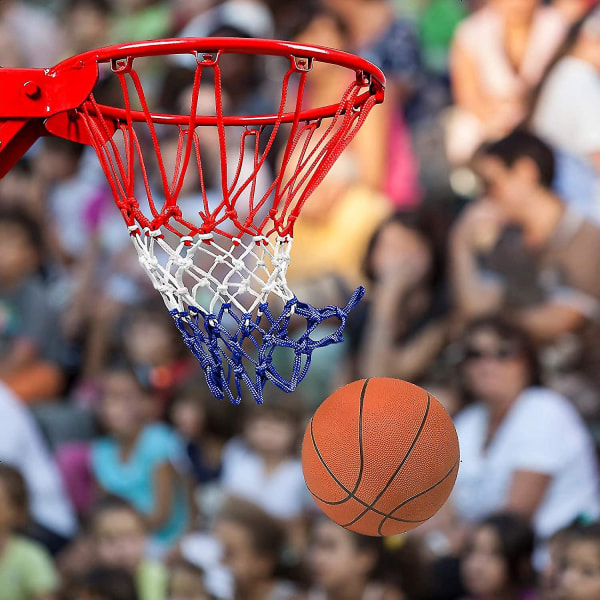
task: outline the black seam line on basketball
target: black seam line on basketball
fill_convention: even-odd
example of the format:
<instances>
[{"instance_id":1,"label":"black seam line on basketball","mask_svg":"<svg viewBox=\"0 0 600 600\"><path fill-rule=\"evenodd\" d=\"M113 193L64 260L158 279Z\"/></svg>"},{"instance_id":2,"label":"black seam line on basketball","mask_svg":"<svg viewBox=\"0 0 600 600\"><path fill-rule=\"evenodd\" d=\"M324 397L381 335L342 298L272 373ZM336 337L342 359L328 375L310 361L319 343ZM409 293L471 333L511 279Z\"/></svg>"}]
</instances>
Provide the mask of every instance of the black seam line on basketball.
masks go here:
<instances>
[{"instance_id":1,"label":"black seam line on basketball","mask_svg":"<svg viewBox=\"0 0 600 600\"><path fill-rule=\"evenodd\" d=\"M385 523L389 518L393 518L392 516L394 512L395 512L413 500L429 492L445 481L454 471L457 467L460 459L458 459L447 473L438 481L427 489L420 492L404 501L389 512L387 516L382 519L378 528L379 535L383 535L382 530ZM410 522L422 522L428 520L432 515L427 518L422 520L416 521L407 521Z\"/></svg>"},{"instance_id":2,"label":"black seam line on basketball","mask_svg":"<svg viewBox=\"0 0 600 600\"><path fill-rule=\"evenodd\" d=\"M360 459L359 473L356 482L352 491L348 489L336 478L323 459L315 440L313 429L313 417L310 422L311 439L315 451L321 462L335 482L347 493L346 497L339 501L332 502L331 504L342 504L351 498L355 498L355 494L362 480L364 461L362 439L363 431L362 433L363 412L364 400L366 393L367 386L371 378L367 378L363 384L359 400L359 455ZM310 493L318 499L318 497L309 489Z\"/></svg>"},{"instance_id":3,"label":"black seam line on basketball","mask_svg":"<svg viewBox=\"0 0 600 600\"><path fill-rule=\"evenodd\" d=\"M386 513L375 508L370 507L371 512L383 517L387 517L391 520L396 522L407 523L419 523L424 521L428 519L414 521L403 519L391 516ZM314 499L325 504L331 505L340 503L335 503L326 501L322 499L311 490L307 484L307 489ZM350 496L346 499L353 499L363 506L369 508L369 505L365 502L356 497L350 497Z\"/></svg>"},{"instance_id":4,"label":"black seam line on basketball","mask_svg":"<svg viewBox=\"0 0 600 600\"><path fill-rule=\"evenodd\" d=\"M341 526L346 527L353 525L372 509L384 494L397 476L408 459L417 442L424 427L429 411L431 402L431 398L428 392L427 397L427 406L418 430L415 435L408 450L394 473L383 488L376 497L371 504L367 505L366 509L354 519L350 522Z\"/></svg>"},{"instance_id":5,"label":"black seam line on basketball","mask_svg":"<svg viewBox=\"0 0 600 600\"><path fill-rule=\"evenodd\" d=\"M360 462L359 471L356 483L351 493L352 495L356 494L362 480L364 465L363 436L363 412L364 400L368 384L369 384L370 378L366 378L363 384L360 395L359 404L359 423L358 421L359 434L358 438L359 444L359 460Z\"/></svg>"}]
</instances>

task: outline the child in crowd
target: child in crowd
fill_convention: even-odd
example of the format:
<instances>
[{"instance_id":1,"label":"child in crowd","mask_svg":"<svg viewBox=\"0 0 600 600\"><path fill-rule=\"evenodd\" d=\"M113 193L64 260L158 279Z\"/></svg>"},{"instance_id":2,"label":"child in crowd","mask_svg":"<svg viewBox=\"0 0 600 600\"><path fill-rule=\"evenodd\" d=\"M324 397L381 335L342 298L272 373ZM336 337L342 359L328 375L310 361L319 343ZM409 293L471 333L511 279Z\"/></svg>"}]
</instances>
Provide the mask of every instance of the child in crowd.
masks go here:
<instances>
[{"instance_id":1,"label":"child in crowd","mask_svg":"<svg viewBox=\"0 0 600 600\"><path fill-rule=\"evenodd\" d=\"M127 570L117 567L111 568L99 567L91 570L74 582L64 587L59 596L59 600L140 600L135 588L135 584L132 576Z\"/></svg>"},{"instance_id":2,"label":"child in crowd","mask_svg":"<svg viewBox=\"0 0 600 600\"><path fill-rule=\"evenodd\" d=\"M184 450L178 437L171 428L164 424L152 422L150 418L152 403L151 396L127 366L116 366L107 370L103 377L103 394L99 415L108 435L93 442L91 449L92 472L102 490L126 499L140 512L151 537L153 552L161 556L174 545L187 528L189 519L189 508L185 479L176 467L182 465Z\"/></svg>"},{"instance_id":3,"label":"child in crowd","mask_svg":"<svg viewBox=\"0 0 600 600\"><path fill-rule=\"evenodd\" d=\"M167 572L161 563L145 558L147 543L146 529L143 517L127 502L117 497L108 496L101 501L92 512L90 523L90 530L94 551L95 563L99 566L109 568L123 568L133 576L139 600L165 600L167 589Z\"/></svg>"},{"instance_id":4,"label":"child in crowd","mask_svg":"<svg viewBox=\"0 0 600 600\"><path fill-rule=\"evenodd\" d=\"M0 463L0 597L12 600L46 600L52 598L58 586L58 577L51 558L43 547L18 535L17 531L26 525L28 518L28 497L26 483L19 471L3 463Z\"/></svg>"},{"instance_id":5,"label":"child in crowd","mask_svg":"<svg viewBox=\"0 0 600 600\"><path fill-rule=\"evenodd\" d=\"M543 600L563 600L560 590L561 577L564 570L566 553L569 541L579 527L578 523L558 531L548 540L547 547L547 561L540 573L538 588L540 592L540 598Z\"/></svg>"},{"instance_id":6,"label":"child in crowd","mask_svg":"<svg viewBox=\"0 0 600 600\"><path fill-rule=\"evenodd\" d=\"M233 600L299 600L300 596L290 582L276 578L276 574L284 544L285 534L281 524L256 505L238 498L229 498L217 517L214 528L215 535L222 545L223 551L223 563L230 569L235 589Z\"/></svg>"},{"instance_id":7,"label":"child in crowd","mask_svg":"<svg viewBox=\"0 0 600 600\"><path fill-rule=\"evenodd\" d=\"M174 561L170 564L169 573L169 591L168 600L213 600L213 597L205 590L204 581L204 573L201 568L187 561L182 559Z\"/></svg>"},{"instance_id":8,"label":"child in crowd","mask_svg":"<svg viewBox=\"0 0 600 600\"><path fill-rule=\"evenodd\" d=\"M194 374L198 374L198 363L184 345L180 335L163 303L158 298L158 302L149 302L130 310L125 316L121 339L127 359L142 385L152 390L157 401L156 418L164 417L173 398L175 388L182 385Z\"/></svg>"},{"instance_id":9,"label":"child in crowd","mask_svg":"<svg viewBox=\"0 0 600 600\"><path fill-rule=\"evenodd\" d=\"M226 401L218 401L210 394L204 381L192 380L174 393L174 399L170 413L171 421L184 441L186 452L189 459L195 486L195 496L199 504L201 513L208 519L214 514L221 496L220 480L222 468L223 452L226 444L237 431L240 412L236 406Z\"/></svg>"},{"instance_id":10,"label":"child in crowd","mask_svg":"<svg viewBox=\"0 0 600 600\"><path fill-rule=\"evenodd\" d=\"M600 523L593 524L571 529L565 543L564 565L559 575L558 593L555 597L561 600L595 600L600 598Z\"/></svg>"},{"instance_id":11,"label":"child in crowd","mask_svg":"<svg viewBox=\"0 0 600 600\"><path fill-rule=\"evenodd\" d=\"M60 365L62 349L55 310L49 301L47 290L39 275L43 250L43 234L35 220L26 213L16 209L0 211L0 378L23 400L29 403L41 400L54 398L61 392L63 385L63 375Z\"/></svg>"},{"instance_id":12,"label":"child in crowd","mask_svg":"<svg viewBox=\"0 0 600 600\"><path fill-rule=\"evenodd\" d=\"M302 473L302 468L297 453L303 410L301 404L282 396L271 390L272 394L265 399L265 403L261 406L248 402L244 413L243 436L231 440L226 446L223 457L222 482L225 493L243 497L255 503L274 517L292 523L303 514L308 496Z\"/></svg>"},{"instance_id":13,"label":"child in crowd","mask_svg":"<svg viewBox=\"0 0 600 600\"><path fill-rule=\"evenodd\" d=\"M359 600L404 600L405 596L396 585L386 585L377 579L385 577L383 561L383 540L379 538L359 535L343 528L326 519L321 519L315 525L309 550L309 562L311 587L308 594L308 600L341 600L347 598Z\"/></svg>"},{"instance_id":14,"label":"child in crowd","mask_svg":"<svg viewBox=\"0 0 600 600\"><path fill-rule=\"evenodd\" d=\"M461 570L465 586L473 600L494 600L498 598L509 600L533 600L537 597L533 591L533 578L532 555L534 547L534 534L530 526L519 516L507 513L503 513L491 516L479 523L472 534L466 553L462 561Z\"/></svg>"}]
</instances>

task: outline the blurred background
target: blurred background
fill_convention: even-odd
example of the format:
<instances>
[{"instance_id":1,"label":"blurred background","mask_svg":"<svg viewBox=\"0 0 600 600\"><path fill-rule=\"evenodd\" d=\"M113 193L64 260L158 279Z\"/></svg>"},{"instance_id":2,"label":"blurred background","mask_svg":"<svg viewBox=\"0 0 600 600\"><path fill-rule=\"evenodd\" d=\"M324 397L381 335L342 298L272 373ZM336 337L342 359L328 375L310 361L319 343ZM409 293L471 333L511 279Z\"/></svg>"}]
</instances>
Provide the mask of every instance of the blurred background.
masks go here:
<instances>
[{"instance_id":1,"label":"blurred background","mask_svg":"<svg viewBox=\"0 0 600 600\"><path fill-rule=\"evenodd\" d=\"M343 306L358 283L367 286L367 296L350 318L343 343L316 351L307 380L290 396L269 385L261 408L250 397L238 407L211 397L199 365L184 346L163 304L140 267L93 150L58 138L42 138L0 183L0 600L427 600L560 600L598 600L600 593L600 493L597 459L600 437L600 9L593 0L0 0L0 65L7 67L48 67L76 53L109 44L175 36L227 36L283 39L330 46L360 55L381 67L387 78L386 103L374 108L363 128L307 204L297 225L288 282L302 301ZM455 419L463 461L454 492L439 514L409 534L381 539L354 535L324 518L305 488L299 457L301 435L313 411L337 386L375 375L405 379L427 388ZM222 81L230 114L263 114L278 110L281 85L264 61L240 60ZM188 64L158 59L141 72L150 104L175 113L189 105ZM317 69L308 78L307 99L315 106L340 96L339 79ZM99 83L98 95L110 99L112 90Z\"/></svg>"}]
</instances>

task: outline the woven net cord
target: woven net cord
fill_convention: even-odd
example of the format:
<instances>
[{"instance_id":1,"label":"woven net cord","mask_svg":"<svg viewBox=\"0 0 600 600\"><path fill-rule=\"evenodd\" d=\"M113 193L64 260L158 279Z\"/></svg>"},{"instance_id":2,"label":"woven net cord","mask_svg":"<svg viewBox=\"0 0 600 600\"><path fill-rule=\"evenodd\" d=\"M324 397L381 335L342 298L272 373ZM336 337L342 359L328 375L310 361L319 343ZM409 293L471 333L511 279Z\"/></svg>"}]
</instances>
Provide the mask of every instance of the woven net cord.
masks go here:
<instances>
[{"instance_id":1,"label":"woven net cord","mask_svg":"<svg viewBox=\"0 0 600 600\"><path fill-rule=\"evenodd\" d=\"M321 121L299 120L308 70L300 69L292 57L281 83L281 97L276 118L269 126L262 125L239 127L225 126L219 59L199 55L193 77L190 112L185 122L172 125L176 138L176 156L172 173L166 168L160 147L159 118L151 112L133 60L113 61L112 70L121 85L125 117L117 121L117 132L93 95L79 110L111 187L117 206L122 213L141 264L160 293L184 340L204 370L212 395L239 403L246 388L259 404L263 402L263 388L267 380L290 393L307 374L313 350L340 341L349 313L365 292L361 287L354 292L345 307L316 308L297 300L287 284L286 273L293 236L293 226L307 197L317 187L359 129L375 102L374 96L359 100L365 84L357 77L347 88L335 115ZM210 69L214 86L216 116L214 127L220 159L218 175L219 199L210 198L202 168L203 148L197 120L197 100L204 70ZM285 139L279 171L266 188L257 185L258 175L268 171L267 157L281 139ZM186 174L192 168L199 181L200 192L193 208L178 203ZM294 352L291 374L285 377L272 363L277 347ZM295 77L295 120L285 127L281 122L290 99L291 78ZM320 339L315 329L325 321L337 321L337 329ZM231 162L232 136L238 136L239 157ZM279 314L272 314L268 300L283 305ZM291 331L291 319L305 323L301 331ZM159 185L152 180L150 165L155 165Z\"/></svg>"}]
</instances>

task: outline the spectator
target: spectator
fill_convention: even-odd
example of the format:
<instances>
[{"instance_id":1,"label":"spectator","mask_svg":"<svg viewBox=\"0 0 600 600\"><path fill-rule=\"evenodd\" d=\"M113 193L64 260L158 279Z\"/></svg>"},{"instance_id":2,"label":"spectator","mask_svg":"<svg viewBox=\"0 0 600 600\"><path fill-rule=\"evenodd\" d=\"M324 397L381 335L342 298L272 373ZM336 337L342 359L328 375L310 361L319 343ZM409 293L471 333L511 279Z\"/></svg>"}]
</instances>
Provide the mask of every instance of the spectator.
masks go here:
<instances>
[{"instance_id":1,"label":"spectator","mask_svg":"<svg viewBox=\"0 0 600 600\"><path fill-rule=\"evenodd\" d=\"M107 568L99 567L92 569L76 581L66 586L60 595L59 600L139 600L135 587L134 581L130 573L121 568Z\"/></svg>"},{"instance_id":2,"label":"spectator","mask_svg":"<svg viewBox=\"0 0 600 600\"><path fill-rule=\"evenodd\" d=\"M214 600L213 596L209 595L205 589L204 580L204 573L202 569L191 563L181 559L170 564L169 573L169 600Z\"/></svg>"},{"instance_id":3,"label":"spectator","mask_svg":"<svg viewBox=\"0 0 600 600\"><path fill-rule=\"evenodd\" d=\"M112 13L112 8L110 0L68 0L64 6L63 14L66 37L70 43L69 56L105 46L109 43L107 39Z\"/></svg>"},{"instance_id":4,"label":"spectator","mask_svg":"<svg viewBox=\"0 0 600 600\"><path fill-rule=\"evenodd\" d=\"M223 562L230 569L234 582L235 590L233 600L299 600L300 596L295 588L290 582L276 577L276 572L283 549L285 538L284 530L279 523L256 505L241 499L230 498L223 507L217 517L214 528L215 535L223 546Z\"/></svg>"},{"instance_id":5,"label":"spectator","mask_svg":"<svg viewBox=\"0 0 600 600\"><path fill-rule=\"evenodd\" d=\"M600 118L595 110L600 100L600 7L596 7L574 29L562 50L559 58L542 84L538 99L534 107L531 125L536 134L548 141L556 149L557 161L557 179L555 187L568 203L596 222L600 222ZM569 110L564 109L568 104Z\"/></svg>"},{"instance_id":6,"label":"spectator","mask_svg":"<svg viewBox=\"0 0 600 600\"><path fill-rule=\"evenodd\" d=\"M381 538L364 536L349 531L326 519L321 519L315 525L309 550L310 588L307 600L341 600L347 598L355 598L365 600L404 600L405 595L393 586L385 586L382 582L376 580L382 569L383 544Z\"/></svg>"},{"instance_id":7,"label":"spectator","mask_svg":"<svg viewBox=\"0 0 600 600\"><path fill-rule=\"evenodd\" d=\"M25 213L15 210L0 212L0 311L2 316L0 320L0 378L23 400L29 403L56 398L62 390L64 383L62 370L59 365L63 349L54 308L48 301L47 291L39 276L43 253L43 237L37 223Z\"/></svg>"},{"instance_id":8,"label":"spectator","mask_svg":"<svg viewBox=\"0 0 600 600\"><path fill-rule=\"evenodd\" d=\"M182 342L180 335L163 303L145 303L124 314L121 338L121 344L128 361L142 385L152 391L156 404L155 418L165 418L172 401L175 389L181 386L196 372L197 364Z\"/></svg>"},{"instance_id":9,"label":"spectator","mask_svg":"<svg viewBox=\"0 0 600 600\"><path fill-rule=\"evenodd\" d=\"M320 305L341 302L345 303L352 290L362 282L361 262L373 232L390 212L390 201L385 195L357 181L352 161L347 155L341 155L321 183L304 203L301 218L294 225L294 241L290 254L290 266L288 270L288 281L300 284L333 278L337 281L337 288L341 288L335 297L315 301Z\"/></svg>"},{"instance_id":10,"label":"spectator","mask_svg":"<svg viewBox=\"0 0 600 600\"><path fill-rule=\"evenodd\" d=\"M518 516L506 513L490 516L478 524L470 537L467 550L461 564L462 576L470 597L479 600L494 600L498 598L509 600L533 600L537 597L533 590L534 574L532 563L532 555L534 547L534 534L527 522Z\"/></svg>"},{"instance_id":11,"label":"spectator","mask_svg":"<svg viewBox=\"0 0 600 600\"><path fill-rule=\"evenodd\" d=\"M8 33L12 42L15 46L16 57L20 63L2 63L3 66L12 67L26 67L47 68L55 65L63 55L63 38L55 16L51 11L44 7L19 0L5 0L0 7L0 20Z\"/></svg>"},{"instance_id":12,"label":"spectator","mask_svg":"<svg viewBox=\"0 0 600 600\"><path fill-rule=\"evenodd\" d=\"M396 213L382 223L371 238L364 261L367 278L372 282L366 318L362 331L359 355L360 377L387 376L410 380L417 380L424 375L444 345L448 327L446 296L443 288L441 264L434 234L435 224L432 219L432 214L422 211L416 215Z\"/></svg>"},{"instance_id":13,"label":"spectator","mask_svg":"<svg viewBox=\"0 0 600 600\"><path fill-rule=\"evenodd\" d=\"M130 502L143 516L147 529L151 532L152 552L160 557L175 544L188 526L189 509L183 475L177 470L181 465L184 450L179 439L166 424L151 422L150 418L152 401L150 395L128 368L116 366L108 370L103 376L103 395L100 410L100 417L107 432L107 436L93 441L91 454L92 470L96 480L104 492L116 495Z\"/></svg>"},{"instance_id":14,"label":"spectator","mask_svg":"<svg viewBox=\"0 0 600 600\"><path fill-rule=\"evenodd\" d=\"M232 439L226 446L223 457L222 482L224 493L243 497L254 502L273 517L286 521L293 522L301 516L308 500L308 495L302 474L302 468L297 453L301 422L303 416L301 404L273 395L265 399L263 406L249 405L244 416L243 436Z\"/></svg>"},{"instance_id":15,"label":"spectator","mask_svg":"<svg viewBox=\"0 0 600 600\"><path fill-rule=\"evenodd\" d=\"M450 71L456 106L448 123L447 138L447 150L451 163L462 164L469 160L476 149L483 141L502 138L525 117L528 95L539 82L546 68L566 35L568 22L554 7L542 6L540 0L491 0L461 23L455 33L451 53Z\"/></svg>"},{"instance_id":16,"label":"spectator","mask_svg":"<svg viewBox=\"0 0 600 600\"><path fill-rule=\"evenodd\" d=\"M8 600L46 600L51 598L58 586L58 577L50 557L45 549L37 543L22 537L16 533L27 525L28 517L28 497L26 483L19 471L5 464L0 464L0 543L2 550L0 557L0 588L2 596Z\"/></svg>"},{"instance_id":17,"label":"spectator","mask_svg":"<svg viewBox=\"0 0 600 600\"><path fill-rule=\"evenodd\" d=\"M196 488L196 497L200 504L202 514L209 518L214 514L216 508L213 504L213 499L220 495L220 489L223 455L224 448L237 430L239 410L229 402L217 402L210 394L205 384L200 381L194 381L177 391L170 413L171 420L185 444Z\"/></svg>"},{"instance_id":18,"label":"spectator","mask_svg":"<svg viewBox=\"0 0 600 600\"><path fill-rule=\"evenodd\" d=\"M367 120L346 150L346 160L352 158L355 183L372 188L384 194L395 207L408 209L415 207L420 202L420 192L418 182L418 167L413 151L409 133L400 105L400 97L410 93L413 79L418 69L418 64L413 64L416 43L414 33L406 22L392 20L390 8L384 0L371 1L359 0L336 0L330 2L332 8L339 12L342 19L335 12L317 11L304 25L294 38L298 42L332 47L362 53L385 71L389 78L386 89L386 102L373 108ZM326 106L339 101L351 80L346 70L334 66L321 64L314 69L307 81L307 94L313 106ZM381 40L364 39L364 31L354 33L353 27L358 27L358 21L367 27L374 21L378 27L385 23L386 29ZM385 61L399 59L402 67L386 69ZM366 44L363 48L357 48L360 43ZM371 49L375 56L368 54Z\"/></svg>"},{"instance_id":19,"label":"spectator","mask_svg":"<svg viewBox=\"0 0 600 600\"><path fill-rule=\"evenodd\" d=\"M600 596L600 526L597 522L574 531L567 542L564 568L560 580L559 592L561 599L572 600L594 600Z\"/></svg>"},{"instance_id":20,"label":"spectator","mask_svg":"<svg viewBox=\"0 0 600 600\"><path fill-rule=\"evenodd\" d=\"M44 224L45 208L43 202L42 186L39 180L34 174L32 160L27 157L22 157L0 181L0 208L7 210L11 210L18 209L28 214L38 222L42 228Z\"/></svg>"},{"instance_id":21,"label":"spectator","mask_svg":"<svg viewBox=\"0 0 600 600\"><path fill-rule=\"evenodd\" d=\"M180 37L202 37L213 36L218 29L225 26L235 28L243 32L243 36L247 35L258 38L272 38L274 26L272 13L262 0L225 0L210 8L206 6L210 2L203 0L206 8L189 21L180 33Z\"/></svg>"},{"instance_id":22,"label":"spectator","mask_svg":"<svg viewBox=\"0 0 600 600\"><path fill-rule=\"evenodd\" d=\"M92 511L90 517L90 526L94 547L95 565L106 568L123 568L133 576L139 600L165 600L167 596L167 571L162 564L144 557L148 541L144 519L132 506L122 499L110 496L103 499Z\"/></svg>"},{"instance_id":23,"label":"spectator","mask_svg":"<svg viewBox=\"0 0 600 600\"><path fill-rule=\"evenodd\" d=\"M461 450L461 465L452 497L452 505L462 520L473 523L501 510L514 512L531 521L541 543L578 517L596 518L600 513L600 489L593 443L578 414L564 397L540 385L536 355L531 343L522 331L496 317L487 317L471 323L464 334L462 371L467 392L474 401L454 417ZM543 561L543 554L538 554L538 560Z\"/></svg>"},{"instance_id":24,"label":"spectator","mask_svg":"<svg viewBox=\"0 0 600 600\"><path fill-rule=\"evenodd\" d=\"M558 531L549 539L548 546L548 560L540 575L539 587L542 600L564 600L560 587L566 560L566 552L571 538L576 536L578 529L581 525L575 524L567 527Z\"/></svg>"},{"instance_id":25,"label":"spectator","mask_svg":"<svg viewBox=\"0 0 600 600\"><path fill-rule=\"evenodd\" d=\"M7 387L0 383L0 461L4 464L12 465L21 472L27 483L33 527L35 525L35 537L54 553L60 550L76 530L75 516L66 495L58 469L31 415Z\"/></svg>"},{"instance_id":26,"label":"spectator","mask_svg":"<svg viewBox=\"0 0 600 600\"><path fill-rule=\"evenodd\" d=\"M560 11L561 11L570 23L577 23L585 14L588 10L598 3L598 0L553 0L552 4Z\"/></svg>"},{"instance_id":27,"label":"spectator","mask_svg":"<svg viewBox=\"0 0 600 600\"><path fill-rule=\"evenodd\" d=\"M419 43L416 33L409 21L396 17L389 0L325 0L325 4L329 9L337 12L344 20L348 29L350 49L375 64L384 71L392 87L393 94L390 100L404 103L416 89L421 69L421 61Z\"/></svg>"},{"instance_id":28,"label":"spectator","mask_svg":"<svg viewBox=\"0 0 600 600\"><path fill-rule=\"evenodd\" d=\"M518 131L482 149L474 165L485 182L488 196L466 208L453 229L450 249L453 285L457 309L465 320L501 309L541 345L547 348L545 364L561 365L562 373L549 382L578 402L581 411L590 419L596 418L600 405L598 401L599 380L596 312L600 295L600 276L593 262L586 259L600 251L600 229L567 208L551 189L554 172L553 152L537 138L525 132Z\"/></svg>"}]
</instances>

